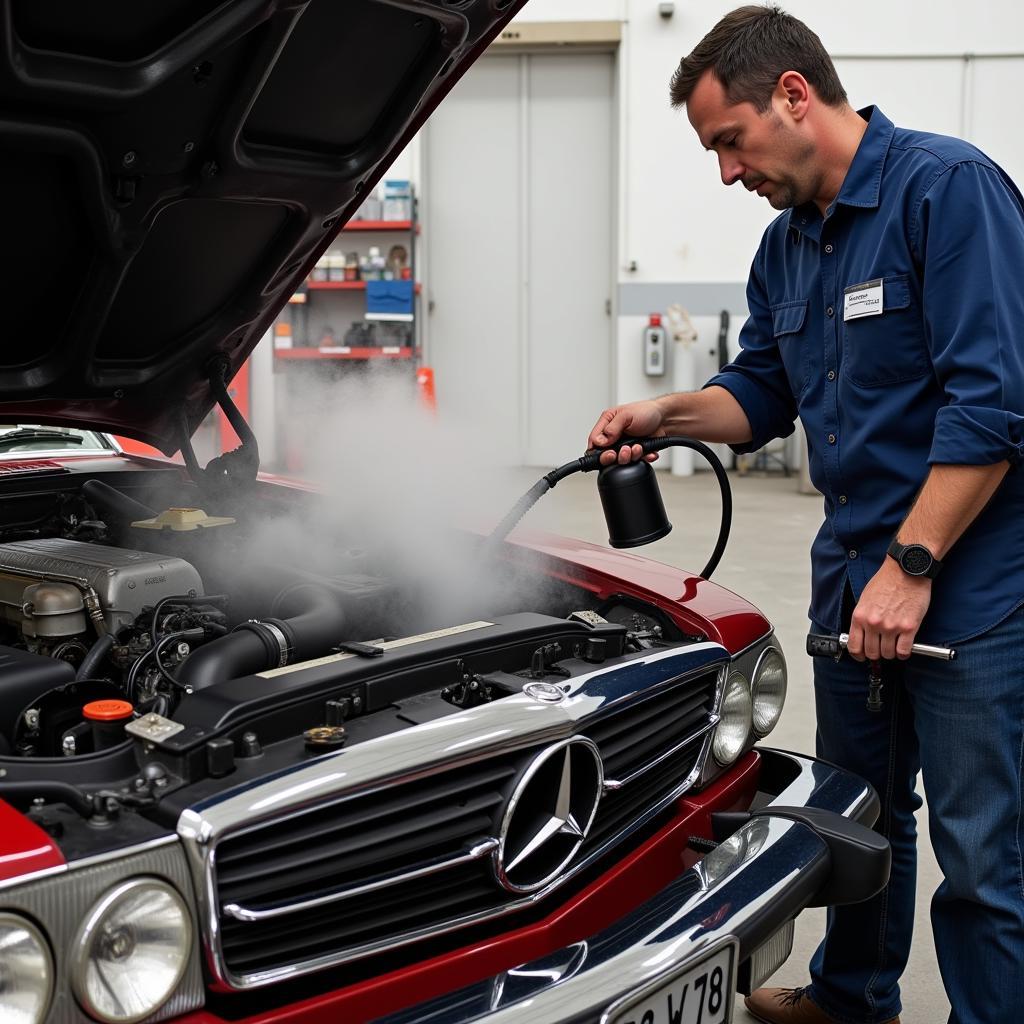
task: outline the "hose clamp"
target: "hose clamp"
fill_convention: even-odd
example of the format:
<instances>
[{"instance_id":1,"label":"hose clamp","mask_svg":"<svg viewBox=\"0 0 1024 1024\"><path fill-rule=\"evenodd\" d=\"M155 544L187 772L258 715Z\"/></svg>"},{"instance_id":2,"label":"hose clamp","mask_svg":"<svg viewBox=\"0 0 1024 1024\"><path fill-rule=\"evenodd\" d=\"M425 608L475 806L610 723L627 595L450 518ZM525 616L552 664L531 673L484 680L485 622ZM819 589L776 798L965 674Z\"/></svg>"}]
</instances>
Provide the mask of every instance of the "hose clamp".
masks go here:
<instances>
[{"instance_id":1,"label":"hose clamp","mask_svg":"<svg viewBox=\"0 0 1024 1024\"><path fill-rule=\"evenodd\" d=\"M283 667L288 664L291 651L287 638L282 630L276 625L270 622L265 621L261 621L260 625L269 632L277 642L279 649L279 661L276 667Z\"/></svg>"},{"instance_id":2,"label":"hose clamp","mask_svg":"<svg viewBox=\"0 0 1024 1024\"><path fill-rule=\"evenodd\" d=\"M288 664L292 651L287 637L282 629L272 622L256 619L250 619L238 625L233 632L240 630L249 630L256 633L263 641L271 661L276 656L277 664L268 666L274 668L284 667ZM274 649L276 644L276 655Z\"/></svg>"}]
</instances>

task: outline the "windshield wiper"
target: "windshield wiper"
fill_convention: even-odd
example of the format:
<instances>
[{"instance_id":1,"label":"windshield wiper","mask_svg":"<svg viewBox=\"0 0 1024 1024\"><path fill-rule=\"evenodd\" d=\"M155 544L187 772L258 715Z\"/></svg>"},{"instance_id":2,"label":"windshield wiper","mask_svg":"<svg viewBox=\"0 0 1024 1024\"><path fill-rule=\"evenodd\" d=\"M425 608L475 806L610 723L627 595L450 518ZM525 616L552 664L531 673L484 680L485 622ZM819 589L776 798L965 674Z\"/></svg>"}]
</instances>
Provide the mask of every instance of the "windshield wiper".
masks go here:
<instances>
[{"instance_id":1,"label":"windshield wiper","mask_svg":"<svg viewBox=\"0 0 1024 1024\"><path fill-rule=\"evenodd\" d=\"M69 433L57 430L49 430L33 428L27 428L0 435L0 451L4 451L11 447L25 442L58 440L64 444L75 445L82 445L84 439L81 435Z\"/></svg>"}]
</instances>

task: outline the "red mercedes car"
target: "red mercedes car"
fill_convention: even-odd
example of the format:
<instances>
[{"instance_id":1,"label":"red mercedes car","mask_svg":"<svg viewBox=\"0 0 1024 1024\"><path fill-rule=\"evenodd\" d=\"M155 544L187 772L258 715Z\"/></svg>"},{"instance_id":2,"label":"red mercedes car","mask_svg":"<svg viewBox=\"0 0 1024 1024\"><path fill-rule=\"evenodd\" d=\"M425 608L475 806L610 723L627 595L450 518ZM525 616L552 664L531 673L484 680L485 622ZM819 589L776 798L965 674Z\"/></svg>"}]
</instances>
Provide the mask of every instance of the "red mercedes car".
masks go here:
<instances>
[{"instance_id":1,"label":"red mercedes car","mask_svg":"<svg viewBox=\"0 0 1024 1024\"><path fill-rule=\"evenodd\" d=\"M76 5L58 1L10 4L0 76L7 247L20 255L3 275L8 338L0 368L0 640L0 1020L7 1024L437 1021L721 1023L731 1020L734 994L760 984L790 953L793 919L805 906L867 898L885 882L889 848L871 829L878 798L861 780L810 757L754 746L775 727L786 695L786 664L769 622L747 602L706 579L620 551L538 534L447 537L492 584L454 610L346 523L324 533L316 494L260 475L257 446L225 386L369 189L456 80L521 5L500 0L382 0ZM225 410L243 445L202 467L189 440L214 403ZM184 463L122 453L109 433L141 439ZM308 544L285 552L274 532L309 520Z\"/></svg>"}]
</instances>

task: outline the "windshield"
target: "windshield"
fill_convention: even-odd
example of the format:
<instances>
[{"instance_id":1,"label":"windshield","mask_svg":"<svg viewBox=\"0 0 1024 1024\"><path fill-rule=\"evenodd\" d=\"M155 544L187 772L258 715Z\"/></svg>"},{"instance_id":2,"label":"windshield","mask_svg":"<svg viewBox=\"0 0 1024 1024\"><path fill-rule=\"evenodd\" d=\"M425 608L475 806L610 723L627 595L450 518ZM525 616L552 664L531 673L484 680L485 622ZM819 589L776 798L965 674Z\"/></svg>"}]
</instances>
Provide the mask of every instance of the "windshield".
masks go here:
<instances>
[{"instance_id":1,"label":"windshield","mask_svg":"<svg viewBox=\"0 0 1024 1024\"><path fill-rule=\"evenodd\" d=\"M71 428L25 424L0 425L0 458L30 454L59 453L112 452L118 450L106 435L94 431Z\"/></svg>"}]
</instances>

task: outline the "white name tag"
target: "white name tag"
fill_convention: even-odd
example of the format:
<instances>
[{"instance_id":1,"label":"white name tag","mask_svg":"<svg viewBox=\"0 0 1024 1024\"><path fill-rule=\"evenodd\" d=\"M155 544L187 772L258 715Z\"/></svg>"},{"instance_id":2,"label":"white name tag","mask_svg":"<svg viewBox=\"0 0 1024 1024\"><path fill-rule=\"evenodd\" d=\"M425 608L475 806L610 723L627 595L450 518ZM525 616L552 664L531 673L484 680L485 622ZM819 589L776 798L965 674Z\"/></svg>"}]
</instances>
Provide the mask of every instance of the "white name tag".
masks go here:
<instances>
[{"instance_id":1,"label":"white name tag","mask_svg":"<svg viewBox=\"0 0 1024 1024\"><path fill-rule=\"evenodd\" d=\"M881 314L884 310L883 297L883 283L881 278L871 281L851 286L844 290L844 321Z\"/></svg>"}]
</instances>

